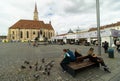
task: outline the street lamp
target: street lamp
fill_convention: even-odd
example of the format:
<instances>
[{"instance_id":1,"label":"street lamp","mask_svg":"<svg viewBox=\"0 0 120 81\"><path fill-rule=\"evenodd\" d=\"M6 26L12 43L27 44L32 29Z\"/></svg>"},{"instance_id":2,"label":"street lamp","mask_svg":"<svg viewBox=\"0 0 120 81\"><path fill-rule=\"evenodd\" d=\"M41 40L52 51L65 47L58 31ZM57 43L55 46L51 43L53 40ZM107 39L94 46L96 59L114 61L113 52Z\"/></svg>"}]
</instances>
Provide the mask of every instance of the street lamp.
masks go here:
<instances>
[{"instance_id":1,"label":"street lamp","mask_svg":"<svg viewBox=\"0 0 120 81\"><path fill-rule=\"evenodd\" d=\"M76 40L75 41L78 45L79 38L79 34L78 34L80 30L79 27L76 29Z\"/></svg>"},{"instance_id":2,"label":"street lamp","mask_svg":"<svg viewBox=\"0 0 120 81\"><path fill-rule=\"evenodd\" d=\"M99 4L99 0L96 0L96 11L97 23L97 31L98 43L98 55L101 55L101 42L100 29L100 13Z\"/></svg>"}]
</instances>

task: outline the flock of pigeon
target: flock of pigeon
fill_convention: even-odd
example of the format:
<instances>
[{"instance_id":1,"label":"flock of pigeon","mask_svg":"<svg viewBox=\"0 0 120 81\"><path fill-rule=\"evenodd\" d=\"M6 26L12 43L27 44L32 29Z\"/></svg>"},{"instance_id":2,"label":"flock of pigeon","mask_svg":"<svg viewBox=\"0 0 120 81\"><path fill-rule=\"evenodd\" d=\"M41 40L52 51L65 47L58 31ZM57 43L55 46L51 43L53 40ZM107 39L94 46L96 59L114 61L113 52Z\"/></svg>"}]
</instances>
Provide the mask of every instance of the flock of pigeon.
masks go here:
<instances>
[{"instance_id":1,"label":"flock of pigeon","mask_svg":"<svg viewBox=\"0 0 120 81\"><path fill-rule=\"evenodd\" d=\"M39 78L41 73L44 75L49 76L52 68L54 66L55 62L54 60L51 61L47 63L45 63L45 59L43 57L41 60L42 64L39 64L38 61L34 64L32 65L30 62L25 60L23 65L21 65L21 70L23 70L28 69L33 70L37 72L39 73L33 75L34 78L37 79Z\"/></svg>"}]
</instances>

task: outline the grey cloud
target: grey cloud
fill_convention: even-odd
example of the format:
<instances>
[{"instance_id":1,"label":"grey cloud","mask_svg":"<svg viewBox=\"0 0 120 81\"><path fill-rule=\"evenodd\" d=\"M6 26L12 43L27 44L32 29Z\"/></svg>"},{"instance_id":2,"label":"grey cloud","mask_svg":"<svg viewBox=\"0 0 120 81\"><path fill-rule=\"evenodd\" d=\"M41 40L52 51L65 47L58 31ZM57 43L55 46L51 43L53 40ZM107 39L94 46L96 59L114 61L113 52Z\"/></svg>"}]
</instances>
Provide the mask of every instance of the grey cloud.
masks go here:
<instances>
[{"instance_id":1,"label":"grey cloud","mask_svg":"<svg viewBox=\"0 0 120 81\"><path fill-rule=\"evenodd\" d=\"M45 11L44 15L42 16L46 17L50 17L54 15L56 10L56 6L57 8L55 1L53 0L53 1L46 3L46 7L44 7Z\"/></svg>"},{"instance_id":2,"label":"grey cloud","mask_svg":"<svg viewBox=\"0 0 120 81\"><path fill-rule=\"evenodd\" d=\"M54 28L55 28L56 31L63 32L67 31L71 28L77 28L78 26L82 28L95 27L96 25L96 13L95 15L96 7L96 0L37 0L37 3L39 15L39 19L42 20L46 20L46 22L49 20L51 20ZM34 0L2 0L0 4L1 11L0 13L1 17L0 21L3 23L0 30L5 30L5 27L7 27L6 29L20 19L24 18L27 19L32 19L34 10L34 6L35 4ZM120 0L99 0L100 2L101 14L101 24L106 24L114 22L116 22L119 20L120 20L119 16L120 12L120 7L119 9L120 4ZM8 25L7 26L5 25L4 24L4 23ZM6 31L7 33L7 30Z\"/></svg>"},{"instance_id":3,"label":"grey cloud","mask_svg":"<svg viewBox=\"0 0 120 81\"><path fill-rule=\"evenodd\" d=\"M65 14L66 13L74 14L78 14L81 13L79 14L90 13L95 13L96 9L96 0L90 0L92 1L86 0L68 0L67 1L72 3L70 4L66 3L66 5L64 9ZM120 10L119 5L120 7L120 0L100 0L100 8L104 11L119 11Z\"/></svg>"},{"instance_id":4,"label":"grey cloud","mask_svg":"<svg viewBox=\"0 0 120 81\"><path fill-rule=\"evenodd\" d=\"M93 1L89 2L88 0L68 0L73 4L71 5L67 5L64 10L65 10L66 13L76 14L77 13L82 13L91 12L91 13L95 11L95 2ZM67 3L66 2L66 4L67 4Z\"/></svg>"},{"instance_id":5,"label":"grey cloud","mask_svg":"<svg viewBox=\"0 0 120 81\"><path fill-rule=\"evenodd\" d=\"M102 8L100 9L103 9L107 11L119 11L120 10L119 5L120 7L120 0L109 0L105 1L101 1L100 7Z\"/></svg>"},{"instance_id":6,"label":"grey cloud","mask_svg":"<svg viewBox=\"0 0 120 81\"><path fill-rule=\"evenodd\" d=\"M109 21L109 25L111 23L118 22L115 20L119 20L118 17L119 19L120 7L119 9L120 4L120 0L108 0L104 1L100 1L101 15L101 24L103 25L108 23Z\"/></svg>"}]
</instances>

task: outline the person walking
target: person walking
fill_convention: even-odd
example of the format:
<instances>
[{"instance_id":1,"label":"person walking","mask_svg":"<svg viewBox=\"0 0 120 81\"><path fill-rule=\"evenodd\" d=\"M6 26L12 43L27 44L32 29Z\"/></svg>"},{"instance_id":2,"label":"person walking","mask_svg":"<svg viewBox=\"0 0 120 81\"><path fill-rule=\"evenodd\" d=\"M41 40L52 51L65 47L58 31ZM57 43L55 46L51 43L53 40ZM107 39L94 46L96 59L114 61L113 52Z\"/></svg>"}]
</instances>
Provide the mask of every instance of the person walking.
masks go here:
<instances>
[{"instance_id":1,"label":"person walking","mask_svg":"<svg viewBox=\"0 0 120 81\"><path fill-rule=\"evenodd\" d=\"M106 40L104 43L103 49L104 47L104 52L107 53L108 51L109 44Z\"/></svg>"},{"instance_id":2,"label":"person walking","mask_svg":"<svg viewBox=\"0 0 120 81\"><path fill-rule=\"evenodd\" d=\"M116 41L116 44L117 48L116 48L119 53L120 42L119 39Z\"/></svg>"}]
</instances>

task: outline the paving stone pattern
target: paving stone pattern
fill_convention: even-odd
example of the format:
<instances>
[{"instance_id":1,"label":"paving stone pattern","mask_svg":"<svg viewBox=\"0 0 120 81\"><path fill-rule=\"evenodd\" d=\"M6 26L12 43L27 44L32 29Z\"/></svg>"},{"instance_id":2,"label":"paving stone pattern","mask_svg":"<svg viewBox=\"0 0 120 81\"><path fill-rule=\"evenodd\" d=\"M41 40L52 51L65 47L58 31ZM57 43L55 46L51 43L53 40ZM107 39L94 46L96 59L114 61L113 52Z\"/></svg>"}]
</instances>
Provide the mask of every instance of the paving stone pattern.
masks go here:
<instances>
[{"instance_id":1,"label":"paving stone pattern","mask_svg":"<svg viewBox=\"0 0 120 81\"><path fill-rule=\"evenodd\" d=\"M71 49L72 51L76 49L80 49L82 54L84 55L91 46L84 46L72 45L40 45L37 47L33 47L33 46L26 43L0 43L0 81L120 81L120 70L118 70L120 67L120 54L118 54L115 50L115 58L108 58L108 54L105 54L102 47L102 56L105 61L105 62L109 67L112 73L110 73L104 72L102 67L100 68L89 68L85 70L80 71L76 76L74 79L70 74L62 72L62 69L59 64L62 59L61 55L63 54L62 49L67 48ZM51 61L54 62L54 63L50 70L50 74L48 75L46 71L45 73L45 68ZM95 53L97 53L97 48L96 46L92 46L93 47L95 48ZM28 60L29 64L25 64L24 62ZM26 67L25 69L21 68L21 66L25 66ZM43 64L42 60L44 57L45 61ZM36 72L36 64L37 62L37 66L39 69L38 68ZM29 66L32 66L32 69L29 68ZM39 68L42 66L42 69Z\"/></svg>"}]
</instances>

